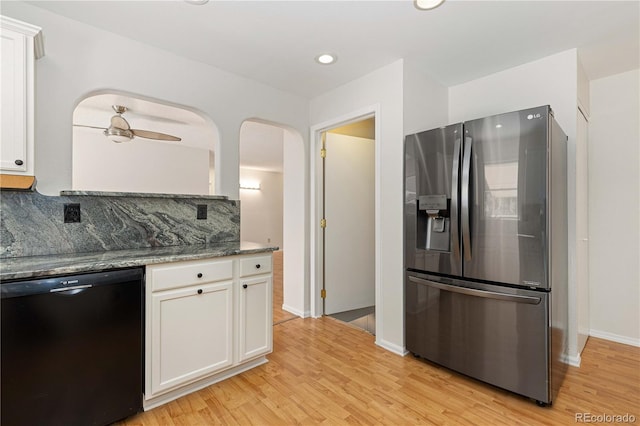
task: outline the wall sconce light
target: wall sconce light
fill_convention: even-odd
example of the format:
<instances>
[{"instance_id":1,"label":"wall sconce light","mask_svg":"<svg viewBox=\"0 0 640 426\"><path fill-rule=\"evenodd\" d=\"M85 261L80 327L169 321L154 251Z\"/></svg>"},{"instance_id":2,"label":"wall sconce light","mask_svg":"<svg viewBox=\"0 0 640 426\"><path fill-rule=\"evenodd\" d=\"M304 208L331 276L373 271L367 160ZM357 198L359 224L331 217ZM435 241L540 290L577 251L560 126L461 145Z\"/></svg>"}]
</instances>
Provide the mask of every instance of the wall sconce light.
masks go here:
<instances>
[{"instance_id":1,"label":"wall sconce light","mask_svg":"<svg viewBox=\"0 0 640 426\"><path fill-rule=\"evenodd\" d=\"M256 190L260 190L260 182L254 181L241 180L240 183L240 189Z\"/></svg>"}]
</instances>

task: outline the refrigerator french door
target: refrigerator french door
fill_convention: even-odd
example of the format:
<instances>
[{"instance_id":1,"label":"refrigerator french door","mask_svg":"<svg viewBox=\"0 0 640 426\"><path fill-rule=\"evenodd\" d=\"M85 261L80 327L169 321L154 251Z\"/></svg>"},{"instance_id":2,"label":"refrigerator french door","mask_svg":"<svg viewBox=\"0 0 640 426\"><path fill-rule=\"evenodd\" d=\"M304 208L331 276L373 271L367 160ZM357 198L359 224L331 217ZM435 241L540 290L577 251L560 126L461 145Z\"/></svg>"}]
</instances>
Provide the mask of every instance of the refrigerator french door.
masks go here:
<instances>
[{"instance_id":1,"label":"refrigerator french door","mask_svg":"<svg viewBox=\"0 0 640 426\"><path fill-rule=\"evenodd\" d=\"M554 392L552 383L557 383L564 368L551 369L564 351L566 330L567 239L566 198L566 137L556 122L548 105L474 120L407 136L405 140L405 268L406 347L413 353L463 373L534 399L543 404L552 402Z\"/></svg>"}]
</instances>

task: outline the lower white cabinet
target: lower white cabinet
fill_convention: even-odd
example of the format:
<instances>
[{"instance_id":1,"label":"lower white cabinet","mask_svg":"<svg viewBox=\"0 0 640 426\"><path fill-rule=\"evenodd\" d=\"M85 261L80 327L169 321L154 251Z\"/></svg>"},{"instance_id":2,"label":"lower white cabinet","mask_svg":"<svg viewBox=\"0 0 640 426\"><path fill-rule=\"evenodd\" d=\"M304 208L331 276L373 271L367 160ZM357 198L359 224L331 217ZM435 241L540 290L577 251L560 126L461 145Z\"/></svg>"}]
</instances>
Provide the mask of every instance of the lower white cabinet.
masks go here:
<instances>
[{"instance_id":1,"label":"lower white cabinet","mask_svg":"<svg viewBox=\"0 0 640 426\"><path fill-rule=\"evenodd\" d=\"M272 352L272 332L273 328L272 319L272 278L270 274L258 277L243 279L239 280L241 285L239 300L239 360L243 361L265 353Z\"/></svg>"},{"instance_id":2,"label":"lower white cabinet","mask_svg":"<svg viewBox=\"0 0 640 426\"><path fill-rule=\"evenodd\" d=\"M182 261L146 266L145 399L145 410L154 407L265 362L264 356L272 351L272 290L271 254L245 255L193 261Z\"/></svg>"},{"instance_id":3,"label":"lower white cabinet","mask_svg":"<svg viewBox=\"0 0 640 426\"><path fill-rule=\"evenodd\" d=\"M224 283L194 286L152 294L152 307L151 366L151 394L156 394L206 376L225 368L233 364L233 301L232 294L233 282L229 281Z\"/></svg>"}]
</instances>

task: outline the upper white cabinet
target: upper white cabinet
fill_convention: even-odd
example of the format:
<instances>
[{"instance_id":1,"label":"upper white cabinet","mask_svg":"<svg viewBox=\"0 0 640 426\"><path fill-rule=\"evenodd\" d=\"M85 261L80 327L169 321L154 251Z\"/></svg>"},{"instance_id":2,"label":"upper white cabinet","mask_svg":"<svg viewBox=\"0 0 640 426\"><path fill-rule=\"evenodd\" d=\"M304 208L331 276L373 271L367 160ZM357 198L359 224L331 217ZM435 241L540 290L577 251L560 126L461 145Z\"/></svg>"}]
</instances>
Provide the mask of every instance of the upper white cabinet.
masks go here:
<instances>
[{"instance_id":1,"label":"upper white cabinet","mask_svg":"<svg viewBox=\"0 0 640 426\"><path fill-rule=\"evenodd\" d=\"M1 65L0 69L1 79L1 108L0 171L4 173L27 175L34 175L34 100L35 72L34 61L44 55L44 47L40 28L5 16L0 16L0 32L2 41L1 50Z\"/></svg>"}]
</instances>

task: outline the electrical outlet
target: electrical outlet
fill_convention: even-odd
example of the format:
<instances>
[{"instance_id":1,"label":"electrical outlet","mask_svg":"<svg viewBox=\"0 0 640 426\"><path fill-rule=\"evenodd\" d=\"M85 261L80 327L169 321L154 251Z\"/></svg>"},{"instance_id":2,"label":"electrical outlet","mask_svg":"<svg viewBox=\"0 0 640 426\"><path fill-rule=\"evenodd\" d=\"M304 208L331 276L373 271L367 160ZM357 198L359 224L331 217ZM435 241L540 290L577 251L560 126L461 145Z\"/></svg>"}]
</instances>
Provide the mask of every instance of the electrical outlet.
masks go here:
<instances>
[{"instance_id":1,"label":"electrical outlet","mask_svg":"<svg viewBox=\"0 0 640 426\"><path fill-rule=\"evenodd\" d=\"M64 204L64 223L81 223L81 211L80 204Z\"/></svg>"},{"instance_id":2,"label":"electrical outlet","mask_svg":"<svg viewBox=\"0 0 640 426\"><path fill-rule=\"evenodd\" d=\"M198 220L202 220L207 219L207 205L199 204L197 206L197 218Z\"/></svg>"}]
</instances>

